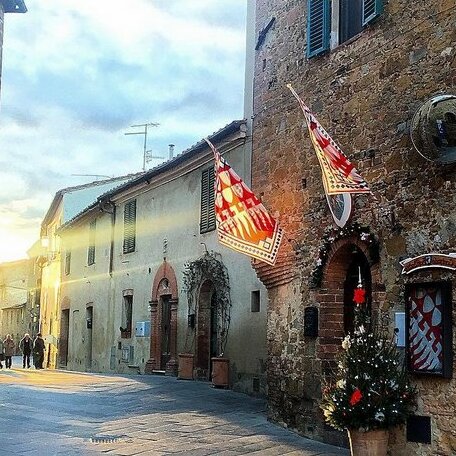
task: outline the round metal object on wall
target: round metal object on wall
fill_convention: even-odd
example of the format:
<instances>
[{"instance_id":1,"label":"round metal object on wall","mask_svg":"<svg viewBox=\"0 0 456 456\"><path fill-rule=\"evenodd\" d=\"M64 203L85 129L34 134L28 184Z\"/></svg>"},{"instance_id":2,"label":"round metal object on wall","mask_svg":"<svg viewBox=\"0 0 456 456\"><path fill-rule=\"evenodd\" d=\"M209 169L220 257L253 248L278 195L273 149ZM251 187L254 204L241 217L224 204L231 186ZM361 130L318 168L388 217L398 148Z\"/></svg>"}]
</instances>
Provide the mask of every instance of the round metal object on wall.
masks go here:
<instances>
[{"instance_id":1,"label":"round metal object on wall","mask_svg":"<svg viewBox=\"0 0 456 456\"><path fill-rule=\"evenodd\" d=\"M329 195L326 194L328 205L334 220L337 226L343 228L349 219L352 213L352 199L351 194L347 193L339 193L341 194Z\"/></svg>"},{"instance_id":2,"label":"round metal object on wall","mask_svg":"<svg viewBox=\"0 0 456 456\"><path fill-rule=\"evenodd\" d=\"M410 134L412 142L415 148L420 155L427 160L442 164L456 163L456 95L445 94L432 97L427 101L417 110L412 119L410 130Z\"/></svg>"}]
</instances>

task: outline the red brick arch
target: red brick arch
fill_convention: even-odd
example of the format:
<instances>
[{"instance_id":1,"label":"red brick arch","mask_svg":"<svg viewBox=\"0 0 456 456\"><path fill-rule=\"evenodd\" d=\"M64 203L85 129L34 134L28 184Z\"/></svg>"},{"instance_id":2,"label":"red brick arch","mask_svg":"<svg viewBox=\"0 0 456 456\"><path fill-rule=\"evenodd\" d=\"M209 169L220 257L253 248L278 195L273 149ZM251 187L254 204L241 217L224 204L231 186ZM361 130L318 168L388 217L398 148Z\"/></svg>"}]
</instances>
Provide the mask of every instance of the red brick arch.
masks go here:
<instances>
[{"instance_id":1,"label":"red brick arch","mask_svg":"<svg viewBox=\"0 0 456 456\"><path fill-rule=\"evenodd\" d=\"M152 292L151 301L158 301L159 297L164 294L171 295L171 299L176 300L178 299L178 292L177 281L175 273L173 268L168 262L164 261L160 266L155 276L152 288ZM160 289L160 284L163 280L164 279L168 280L168 285L167 289Z\"/></svg>"},{"instance_id":2,"label":"red brick arch","mask_svg":"<svg viewBox=\"0 0 456 456\"><path fill-rule=\"evenodd\" d=\"M151 326L150 353L150 359L147 361L145 369L146 373L151 373L155 370L163 370L170 375L177 375L177 321L178 293L177 280L174 270L170 264L164 260L155 275L151 292L150 310ZM169 300L170 308L170 358L165 367L161 365L162 318L160 300L164 298Z\"/></svg>"},{"instance_id":3,"label":"red brick arch","mask_svg":"<svg viewBox=\"0 0 456 456\"><path fill-rule=\"evenodd\" d=\"M339 352L342 340L345 335L344 330L344 283L346 279L350 261L350 257L354 248L363 254L368 262L371 276L373 310L384 302L384 293L378 290L382 290L379 263L371 257L368 244L360 240L358 235L354 234L333 242L331 246L323 272L323 278L321 287L316 295L320 310L319 327L319 336L317 342L317 358L321 359L322 374L329 373L334 367L335 355Z\"/></svg>"}]
</instances>

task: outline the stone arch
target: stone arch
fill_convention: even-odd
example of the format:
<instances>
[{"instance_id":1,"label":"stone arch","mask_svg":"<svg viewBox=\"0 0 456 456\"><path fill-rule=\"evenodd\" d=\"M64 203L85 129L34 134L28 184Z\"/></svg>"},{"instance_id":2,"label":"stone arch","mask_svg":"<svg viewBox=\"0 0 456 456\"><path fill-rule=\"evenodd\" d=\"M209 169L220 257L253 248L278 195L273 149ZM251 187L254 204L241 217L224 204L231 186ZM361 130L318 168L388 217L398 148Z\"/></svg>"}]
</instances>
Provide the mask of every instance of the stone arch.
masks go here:
<instances>
[{"instance_id":1,"label":"stone arch","mask_svg":"<svg viewBox=\"0 0 456 456\"><path fill-rule=\"evenodd\" d=\"M150 359L146 362L145 373L152 373L155 371L164 371L168 375L177 375L177 324L178 290L176 276L174 270L170 264L164 260L155 275L151 292L150 309L151 327L150 350ZM165 344L166 348L167 356L164 356Z\"/></svg>"},{"instance_id":2,"label":"stone arch","mask_svg":"<svg viewBox=\"0 0 456 456\"><path fill-rule=\"evenodd\" d=\"M320 324L319 337L317 343L317 357L321 360L322 374L326 375L332 372L335 366L335 355L339 352L347 327L346 318L344 314L347 299L352 299L346 296L347 292L346 282L355 257L362 263L364 261L366 268L363 272L363 279L368 292L369 304L374 303L371 311L376 312L378 308L384 301L384 288L381 283L380 268L377 258L373 257L368 244L360 239L357 235L354 234L337 240L331 245L323 271L323 276L321 287L316 295L320 310Z\"/></svg>"},{"instance_id":3,"label":"stone arch","mask_svg":"<svg viewBox=\"0 0 456 456\"><path fill-rule=\"evenodd\" d=\"M177 281L176 276L174 270L170 264L165 260L160 266L154 278L153 287L152 285L151 301L157 301L159 297L164 294L170 295L172 299L178 301L178 292ZM161 283L163 286L163 282L165 278L168 283L166 287L159 288Z\"/></svg>"}]
</instances>

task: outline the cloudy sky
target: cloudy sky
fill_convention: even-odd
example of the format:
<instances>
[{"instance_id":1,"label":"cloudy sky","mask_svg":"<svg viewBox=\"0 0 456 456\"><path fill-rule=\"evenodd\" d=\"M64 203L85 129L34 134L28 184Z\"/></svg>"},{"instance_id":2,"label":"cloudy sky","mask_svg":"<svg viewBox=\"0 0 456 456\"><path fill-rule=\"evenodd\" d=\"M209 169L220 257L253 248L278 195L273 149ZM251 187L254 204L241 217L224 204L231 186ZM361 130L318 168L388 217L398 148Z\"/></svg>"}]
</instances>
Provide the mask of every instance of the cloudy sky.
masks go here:
<instances>
[{"instance_id":1,"label":"cloudy sky","mask_svg":"<svg viewBox=\"0 0 456 456\"><path fill-rule=\"evenodd\" d=\"M73 175L84 174L115 176L140 171L143 165L143 135L125 136L125 132L142 131L129 126L157 121L160 126L149 129L147 147L155 156L168 155L168 144L173 143L178 153L233 120L243 118L243 102L246 0L102 0L92 1L70 0L24 0L29 10L24 14L6 14L5 19L0 115L0 262L26 258L26 251L39 236L39 225L58 189L94 181L94 177ZM147 167L158 165L161 160L155 159Z\"/></svg>"}]
</instances>

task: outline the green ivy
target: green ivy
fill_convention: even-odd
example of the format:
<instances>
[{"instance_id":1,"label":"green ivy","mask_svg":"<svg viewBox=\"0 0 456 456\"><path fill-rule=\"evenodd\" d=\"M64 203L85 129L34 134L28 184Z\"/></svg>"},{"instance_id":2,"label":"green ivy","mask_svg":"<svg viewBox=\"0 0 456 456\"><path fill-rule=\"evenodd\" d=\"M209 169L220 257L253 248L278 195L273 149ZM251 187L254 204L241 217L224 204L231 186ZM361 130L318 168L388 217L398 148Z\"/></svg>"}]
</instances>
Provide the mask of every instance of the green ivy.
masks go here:
<instances>
[{"instance_id":1,"label":"green ivy","mask_svg":"<svg viewBox=\"0 0 456 456\"><path fill-rule=\"evenodd\" d=\"M197 315L198 307L198 297L202 284L207 280L211 281L215 290L215 295L217 322L217 331L219 346L219 356L223 355L226 346L230 322L230 312L231 306L230 287L228 270L222 262L216 258L216 253L212 252L206 252L201 258L184 264L183 281L183 291L187 294L188 309L188 313Z\"/></svg>"}]
</instances>

